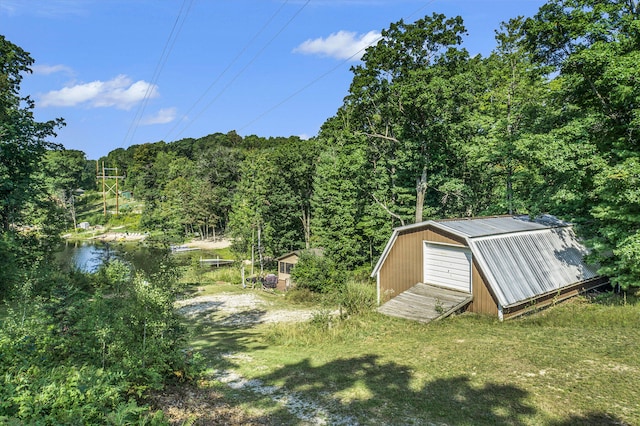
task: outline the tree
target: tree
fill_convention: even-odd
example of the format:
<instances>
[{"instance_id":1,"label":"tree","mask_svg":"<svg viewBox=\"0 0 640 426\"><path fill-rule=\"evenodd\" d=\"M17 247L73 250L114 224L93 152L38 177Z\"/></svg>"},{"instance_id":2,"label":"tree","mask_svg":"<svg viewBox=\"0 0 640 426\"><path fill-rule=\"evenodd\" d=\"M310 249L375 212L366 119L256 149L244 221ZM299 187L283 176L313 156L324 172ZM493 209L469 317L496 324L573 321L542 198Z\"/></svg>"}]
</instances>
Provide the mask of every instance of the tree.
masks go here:
<instances>
[{"instance_id":1,"label":"tree","mask_svg":"<svg viewBox=\"0 0 640 426\"><path fill-rule=\"evenodd\" d=\"M640 6L636 0L553 0L545 4L535 16L526 22L526 32L529 48L534 52L535 58L555 72L553 110L557 112L554 134L566 137L567 151L578 145L581 155L573 160L575 175L581 176L579 188L566 188L564 194L571 194L566 189L577 189L578 196L571 197L569 206L573 216L581 225L603 267L602 271L610 275L613 282L625 287L640 283L637 261L639 250L636 237L640 229L640 204L634 195L635 175L622 170L635 170L640 157L640 72L637 65L640 58ZM563 176L556 172L551 175L575 182L575 176Z\"/></svg>"},{"instance_id":2,"label":"tree","mask_svg":"<svg viewBox=\"0 0 640 426\"><path fill-rule=\"evenodd\" d=\"M383 32L381 41L368 49L363 57L364 64L353 68L354 76L343 110L349 117L349 130L367 135L369 160L372 164L377 187L373 196L385 211L395 217L422 221L429 190L440 193L434 197L446 203L453 201L460 188L444 174L452 172L447 167L456 164L456 145L466 137L463 127L468 94L474 80L472 74L466 75L464 80L458 77L464 73L469 59L466 51L454 48L461 43L465 30L461 17L447 18L443 15L435 14L410 24L399 21ZM427 212L428 217L436 214L441 209L437 205Z\"/></svg>"},{"instance_id":3,"label":"tree","mask_svg":"<svg viewBox=\"0 0 640 426\"><path fill-rule=\"evenodd\" d=\"M543 79L543 70L531 60L531 54L524 46L524 18L518 17L502 24L496 35L497 47L478 69L482 72L487 83L486 89L478 99L479 104L474 115L478 129L473 143L465 147L471 168L483 182L484 189L476 186L474 192L482 194L486 202L481 211L490 214L518 213L528 212L537 201L530 198L539 194L540 189L537 184L542 180L536 171L539 166L531 157L537 147L532 146L534 139L530 135L540 132L548 132L549 128L541 128L539 120L546 115L544 104L549 95L548 86Z\"/></svg>"},{"instance_id":4,"label":"tree","mask_svg":"<svg viewBox=\"0 0 640 426\"><path fill-rule=\"evenodd\" d=\"M359 223L363 216L364 207L369 201L365 191L363 170L365 166L366 158L363 149L346 134L343 138L332 140L329 148L320 155L314 182L314 191L312 199L312 246L324 248L324 254L338 266L347 269L363 264L366 260L366 243L360 232Z\"/></svg>"},{"instance_id":5,"label":"tree","mask_svg":"<svg viewBox=\"0 0 640 426\"><path fill-rule=\"evenodd\" d=\"M87 161L85 155L82 151L74 150L57 150L53 151L48 151L43 158L43 167L41 171L44 181L50 192L58 201L63 207L67 209L71 216L74 228L76 227L75 203L74 192L85 184L87 184L86 165ZM96 179L93 176L92 181Z\"/></svg>"},{"instance_id":6,"label":"tree","mask_svg":"<svg viewBox=\"0 0 640 426\"><path fill-rule=\"evenodd\" d=\"M20 220L22 210L32 193L34 182L33 173L40 168L42 158L48 150L58 146L47 139L56 136L55 129L65 124L61 118L45 122L34 121L32 110L36 106L29 96L22 97L19 93L22 74L31 72L30 67L34 61L27 52L0 36L0 222L4 232L9 232L10 226Z\"/></svg>"}]
</instances>

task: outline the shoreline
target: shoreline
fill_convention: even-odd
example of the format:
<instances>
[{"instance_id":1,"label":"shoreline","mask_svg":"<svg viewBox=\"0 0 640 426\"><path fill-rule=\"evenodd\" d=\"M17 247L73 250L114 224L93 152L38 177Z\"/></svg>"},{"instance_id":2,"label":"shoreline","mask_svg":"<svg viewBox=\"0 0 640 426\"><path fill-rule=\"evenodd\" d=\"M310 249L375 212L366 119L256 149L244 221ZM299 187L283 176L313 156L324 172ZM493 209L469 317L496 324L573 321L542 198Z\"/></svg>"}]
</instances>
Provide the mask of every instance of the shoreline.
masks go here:
<instances>
[{"instance_id":1,"label":"shoreline","mask_svg":"<svg viewBox=\"0 0 640 426\"><path fill-rule=\"evenodd\" d=\"M89 241L93 240L103 242L141 242L145 240L148 235L147 233L135 232L117 232L107 231L109 232L97 233L90 233L84 232L81 234L69 233L62 235L62 238L66 240L72 240ZM195 239L191 241L180 244L178 245L190 248L197 248L207 250L223 249L231 246L231 240L224 238L213 241L209 240L201 240Z\"/></svg>"}]
</instances>

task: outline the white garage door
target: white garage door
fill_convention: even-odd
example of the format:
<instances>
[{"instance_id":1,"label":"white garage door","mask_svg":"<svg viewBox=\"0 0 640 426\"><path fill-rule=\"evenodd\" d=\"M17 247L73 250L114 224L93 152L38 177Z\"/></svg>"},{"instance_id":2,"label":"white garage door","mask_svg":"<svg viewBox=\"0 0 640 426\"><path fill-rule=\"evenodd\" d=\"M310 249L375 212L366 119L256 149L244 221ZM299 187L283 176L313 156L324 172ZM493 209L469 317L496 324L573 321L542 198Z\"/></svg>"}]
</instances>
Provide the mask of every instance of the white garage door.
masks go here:
<instances>
[{"instance_id":1,"label":"white garage door","mask_svg":"<svg viewBox=\"0 0 640 426\"><path fill-rule=\"evenodd\" d=\"M471 292L471 251L465 248L429 243L425 243L424 252L424 282L466 292Z\"/></svg>"}]
</instances>

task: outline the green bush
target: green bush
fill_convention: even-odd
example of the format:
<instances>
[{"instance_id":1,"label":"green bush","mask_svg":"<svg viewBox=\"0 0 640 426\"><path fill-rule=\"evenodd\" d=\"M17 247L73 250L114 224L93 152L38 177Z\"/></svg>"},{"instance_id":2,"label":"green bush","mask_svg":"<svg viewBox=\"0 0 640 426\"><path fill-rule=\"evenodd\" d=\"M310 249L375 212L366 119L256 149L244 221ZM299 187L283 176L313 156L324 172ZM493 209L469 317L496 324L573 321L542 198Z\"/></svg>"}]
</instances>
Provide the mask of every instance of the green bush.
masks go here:
<instances>
[{"instance_id":1,"label":"green bush","mask_svg":"<svg viewBox=\"0 0 640 426\"><path fill-rule=\"evenodd\" d=\"M173 306L176 287L174 274L170 268L148 276L133 274L123 263L113 262L89 279L76 271L65 278L63 273L36 274L21 286L5 310L0 313L0 424L162 424L162 419L130 399L130 395L141 396L146 389L159 387L170 380L189 380L197 377L204 365L198 355L184 350L184 331Z\"/></svg>"},{"instance_id":2,"label":"green bush","mask_svg":"<svg viewBox=\"0 0 640 426\"><path fill-rule=\"evenodd\" d=\"M320 296L317 294L306 288L295 287L289 291L285 294L285 298L289 301L293 303L305 304L309 304L318 303L320 300Z\"/></svg>"},{"instance_id":3,"label":"green bush","mask_svg":"<svg viewBox=\"0 0 640 426\"><path fill-rule=\"evenodd\" d=\"M293 268L291 272L291 279L297 287L310 290L310 291L320 293L338 293L344 285L345 279L345 273L338 268L336 264L326 257L316 255L310 252L303 251L300 256L298 262Z\"/></svg>"},{"instance_id":4,"label":"green bush","mask_svg":"<svg viewBox=\"0 0 640 426\"><path fill-rule=\"evenodd\" d=\"M345 286L341 294L340 303L345 310L347 314L352 315L360 314L375 309L376 305L376 288L372 285L368 283L349 281Z\"/></svg>"}]
</instances>

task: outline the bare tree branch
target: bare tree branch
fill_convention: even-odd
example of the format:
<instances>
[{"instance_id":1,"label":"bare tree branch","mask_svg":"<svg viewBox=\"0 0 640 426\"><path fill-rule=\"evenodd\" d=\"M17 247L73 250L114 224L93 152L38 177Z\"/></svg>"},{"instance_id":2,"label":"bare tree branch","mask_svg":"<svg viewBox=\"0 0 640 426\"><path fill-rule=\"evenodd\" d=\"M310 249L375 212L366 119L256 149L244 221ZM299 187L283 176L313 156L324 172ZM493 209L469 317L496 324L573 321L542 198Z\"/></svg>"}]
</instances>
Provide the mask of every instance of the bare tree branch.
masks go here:
<instances>
[{"instance_id":1,"label":"bare tree branch","mask_svg":"<svg viewBox=\"0 0 640 426\"><path fill-rule=\"evenodd\" d=\"M402 226L406 225L405 224L404 220L398 215L392 212L388 207L378 200L375 194L371 194L376 203L380 205L388 214L395 218L399 220Z\"/></svg>"}]
</instances>

